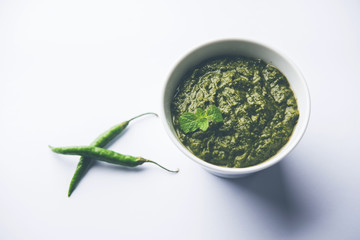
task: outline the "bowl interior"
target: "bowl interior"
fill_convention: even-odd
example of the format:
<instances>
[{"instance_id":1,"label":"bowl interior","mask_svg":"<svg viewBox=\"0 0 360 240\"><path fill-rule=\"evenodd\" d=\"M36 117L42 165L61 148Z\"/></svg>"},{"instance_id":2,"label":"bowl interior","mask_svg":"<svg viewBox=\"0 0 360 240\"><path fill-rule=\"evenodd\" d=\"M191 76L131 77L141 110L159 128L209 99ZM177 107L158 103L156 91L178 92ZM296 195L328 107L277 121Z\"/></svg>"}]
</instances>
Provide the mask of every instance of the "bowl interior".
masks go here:
<instances>
[{"instance_id":1,"label":"bowl interior","mask_svg":"<svg viewBox=\"0 0 360 240\"><path fill-rule=\"evenodd\" d=\"M223 176L236 176L258 171L274 164L280 160L292 150L302 137L307 125L310 113L310 100L307 85L302 75L296 66L288 58L274 50L264 45L252 41L242 40L225 40L223 41L213 42L196 49L184 57L174 68L169 77L165 86L163 98L163 110L165 127L170 137L176 145L181 150L189 157L200 164L212 173ZM172 99L178 86L182 80L184 75L195 66L207 59L218 56L225 56L223 55L234 56L243 56L253 58L259 58L277 67L287 78L296 97L300 114L298 122L291 137L286 145L275 155L261 164L245 168L229 168L217 166L206 162L198 158L189 152L180 142L177 138L172 122L171 111L171 105Z\"/></svg>"}]
</instances>

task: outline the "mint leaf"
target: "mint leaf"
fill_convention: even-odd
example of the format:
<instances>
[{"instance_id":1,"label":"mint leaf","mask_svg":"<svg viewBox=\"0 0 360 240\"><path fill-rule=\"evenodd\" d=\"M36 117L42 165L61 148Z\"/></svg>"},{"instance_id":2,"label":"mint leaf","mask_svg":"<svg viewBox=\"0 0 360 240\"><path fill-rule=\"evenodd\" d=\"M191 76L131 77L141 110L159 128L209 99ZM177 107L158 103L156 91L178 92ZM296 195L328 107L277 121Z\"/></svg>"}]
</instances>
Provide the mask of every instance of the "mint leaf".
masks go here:
<instances>
[{"instance_id":1,"label":"mint leaf","mask_svg":"<svg viewBox=\"0 0 360 240\"><path fill-rule=\"evenodd\" d=\"M185 133L192 132L198 129L198 124L197 117L192 113L183 113L185 114L181 115L179 119L180 127Z\"/></svg>"},{"instance_id":2,"label":"mint leaf","mask_svg":"<svg viewBox=\"0 0 360 240\"><path fill-rule=\"evenodd\" d=\"M202 118L198 119L198 124L199 128L203 131L206 131L207 130L209 126L209 122L207 118Z\"/></svg>"},{"instance_id":3,"label":"mint leaf","mask_svg":"<svg viewBox=\"0 0 360 240\"><path fill-rule=\"evenodd\" d=\"M188 113L188 112L181 115L179 119L180 127L185 133L187 133L195 131L200 128L203 132L207 130L209 126L209 122L215 122L213 123L221 122L224 120L223 119L220 109L214 105L210 105L206 111L206 112L201 108L197 108L195 114L193 113Z\"/></svg>"},{"instance_id":4,"label":"mint leaf","mask_svg":"<svg viewBox=\"0 0 360 240\"><path fill-rule=\"evenodd\" d=\"M220 109L214 105L212 105L207 109L206 113L208 120L214 122L222 122L223 120L223 119Z\"/></svg>"},{"instance_id":5,"label":"mint leaf","mask_svg":"<svg viewBox=\"0 0 360 240\"><path fill-rule=\"evenodd\" d=\"M195 114L197 118L201 118L206 116L205 113L205 111L201 108L197 108L197 109Z\"/></svg>"}]
</instances>

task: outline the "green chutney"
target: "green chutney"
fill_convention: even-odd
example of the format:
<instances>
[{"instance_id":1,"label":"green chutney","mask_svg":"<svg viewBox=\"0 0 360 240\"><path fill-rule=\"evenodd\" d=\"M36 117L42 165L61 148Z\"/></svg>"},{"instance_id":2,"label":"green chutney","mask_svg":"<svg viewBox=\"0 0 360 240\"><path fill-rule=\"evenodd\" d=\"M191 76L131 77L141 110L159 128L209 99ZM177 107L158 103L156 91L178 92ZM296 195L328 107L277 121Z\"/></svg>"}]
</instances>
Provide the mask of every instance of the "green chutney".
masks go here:
<instances>
[{"instance_id":1,"label":"green chutney","mask_svg":"<svg viewBox=\"0 0 360 240\"><path fill-rule=\"evenodd\" d=\"M242 57L218 57L204 62L193 69L186 75L177 90L171 104L172 117L173 123L177 136L184 146L201 159L212 164L233 168L241 168L256 165L265 161L276 154L288 141L298 121L299 113L295 96L285 76L276 68L260 59L254 59ZM180 129L179 117L186 112L195 113L197 108L205 109L211 105L217 106L221 111L224 121L219 123L210 123L209 127L205 132L199 129L193 132L185 133Z\"/></svg>"}]
</instances>

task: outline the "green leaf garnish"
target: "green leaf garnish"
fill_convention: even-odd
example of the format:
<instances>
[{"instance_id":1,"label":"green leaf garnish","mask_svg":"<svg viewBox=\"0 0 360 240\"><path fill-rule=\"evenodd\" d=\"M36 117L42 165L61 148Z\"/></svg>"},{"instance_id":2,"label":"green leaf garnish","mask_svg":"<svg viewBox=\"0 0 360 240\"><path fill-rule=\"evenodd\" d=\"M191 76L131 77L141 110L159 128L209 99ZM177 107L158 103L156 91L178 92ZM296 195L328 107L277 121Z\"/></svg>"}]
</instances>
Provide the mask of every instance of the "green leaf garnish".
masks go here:
<instances>
[{"instance_id":1,"label":"green leaf garnish","mask_svg":"<svg viewBox=\"0 0 360 240\"><path fill-rule=\"evenodd\" d=\"M205 111L201 108L197 108L196 113L195 111L195 116L199 118L206 116L205 115Z\"/></svg>"},{"instance_id":2,"label":"green leaf garnish","mask_svg":"<svg viewBox=\"0 0 360 240\"><path fill-rule=\"evenodd\" d=\"M207 109L206 114L209 120L209 121L218 122L223 122L223 119L220 109L214 105L212 105Z\"/></svg>"},{"instance_id":3,"label":"green leaf garnish","mask_svg":"<svg viewBox=\"0 0 360 240\"><path fill-rule=\"evenodd\" d=\"M207 109L206 112L201 108L197 108L197 109L194 115L194 113L190 113L188 112L181 115L179 119L180 127L185 133L192 132L198 129L202 129L200 130L205 131L207 130L209 126L209 122L213 122L217 123L223 121L223 119L220 109L214 105L210 105Z\"/></svg>"},{"instance_id":4,"label":"green leaf garnish","mask_svg":"<svg viewBox=\"0 0 360 240\"><path fill-rule=\"evenodd\" d=\"M208 129L209 125L209 121L205 118L202 118L198 120L198 126L202 131L206 131Z\"/></svg>"},{"instance_id":5,"label":"green leaf garnish","mask_svg":"<svg viewBox=\"0 0 360 240\"><path fill-rule=\"evenodd\" d=\"M198 127L197 117L192 113L184 113L184 114L180 116L179 120L180 124L180 128L186 133L190 132L195 131Z\"/></svg>"}]
</instances>

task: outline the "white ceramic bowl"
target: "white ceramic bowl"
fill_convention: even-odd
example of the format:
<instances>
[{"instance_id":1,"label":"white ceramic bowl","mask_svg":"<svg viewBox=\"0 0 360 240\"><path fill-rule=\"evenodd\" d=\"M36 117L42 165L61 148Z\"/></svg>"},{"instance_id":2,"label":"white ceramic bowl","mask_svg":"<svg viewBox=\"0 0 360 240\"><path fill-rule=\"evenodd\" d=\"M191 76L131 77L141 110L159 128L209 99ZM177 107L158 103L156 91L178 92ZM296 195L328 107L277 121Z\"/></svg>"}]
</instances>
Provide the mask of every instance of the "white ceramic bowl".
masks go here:
<instances>
[{"instance_id":1,"label":"white ceramic bowl","mask_svg":"<svg viewBox=\"0 0 360 240\"><path fill-rule=\"evenodd\" d=\"M254 173L267 168L277 163L282 159L295 147L302 137L306 129L310 115L310 98L308 89L304 78L300 71L290 59L278 51L263 44L254 41L241 39L233 39L229 40L222 40L209 43L199 47L192 51L179 61L175 66L168 78L163 91L162 108L162 119L166 130L173 143L189 158L211 173L223 177L233 178L245 176L249 174ZM192 154L178 139L173 126L170 107L176 89L183 78L184 74L197 65L205 60L221 55L228 55L233 56L239 55L254 58L259 58L277 67L287 78L296 97L300 114L297 124L292 135L286 145L275 155L264 162L257 165L244 168L228 168L215 165L208 163Z\"/></svg>"}]
</instances>

